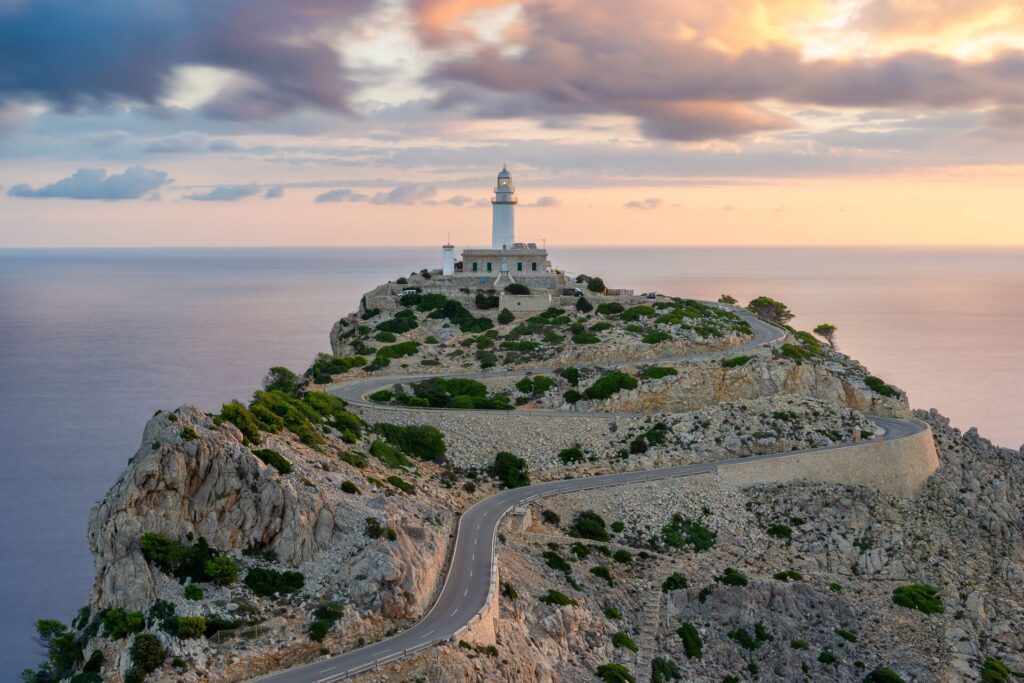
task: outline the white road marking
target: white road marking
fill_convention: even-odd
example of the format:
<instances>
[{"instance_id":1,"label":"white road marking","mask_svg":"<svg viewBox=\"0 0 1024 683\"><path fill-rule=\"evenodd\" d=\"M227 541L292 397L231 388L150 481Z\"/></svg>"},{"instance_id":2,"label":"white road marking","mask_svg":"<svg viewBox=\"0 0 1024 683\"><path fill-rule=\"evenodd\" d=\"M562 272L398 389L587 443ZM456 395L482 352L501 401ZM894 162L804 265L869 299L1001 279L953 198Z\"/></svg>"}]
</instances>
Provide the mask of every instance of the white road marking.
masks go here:
<instances>
[{"instance_id":1,"label":"white road marking","mask_svg":"<svg viewBox=\"0 0 1024 683\"><path fill-rule=\"evenodd\" d=\"M329 671L331 671L337 668L338 667L329 667L329 668L321 670L320 673L325 673Z\"/></svg>"},{"instance_id":2,"label":"white road marking","mask_svg":"<svg viewBox=\"0 0 1024 683\"><path fill-rule=\"evenodd\" d=\"M454 609L450 616L455 616L455 615L458 611L458 609L455 610Z\"/></svg>"},{"instance_id":3,"label":"white road marking","mask_svg":"<svg viewBox=\"0 0 1024 683\"><path fill-rule=\"evenodd\" d=\"M467 594L468 596L468 587L464 592L464 598Z\"/></svg>"}]
</instances>

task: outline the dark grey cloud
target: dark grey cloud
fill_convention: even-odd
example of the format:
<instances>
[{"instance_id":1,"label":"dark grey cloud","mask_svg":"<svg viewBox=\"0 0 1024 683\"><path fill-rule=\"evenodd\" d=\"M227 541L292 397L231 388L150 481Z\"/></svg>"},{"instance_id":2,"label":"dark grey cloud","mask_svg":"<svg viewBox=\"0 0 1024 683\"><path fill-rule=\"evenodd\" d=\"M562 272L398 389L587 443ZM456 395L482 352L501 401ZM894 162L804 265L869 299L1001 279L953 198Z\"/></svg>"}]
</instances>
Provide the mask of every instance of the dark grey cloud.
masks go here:
<instances>
[{"instance_id":1,"label":"dark grey cloud","mask_svg":"<svg viewBox=\"0 0 1024 683\"><path fill-rule=\"evenodd\" d=\"M182 198L197 201L237 201L258 194L261 190L260 186L253 184L248 185L231 185L217 186L205 192L187 194Z\"/></svg>"},{"instance_id":2,"label":"dark grey cloud","mask_svg":"<svg viewBox=\"0 0 1024 683\"><path fill-rule=\"evenodd\" d=\"M369 200L369 196L364 194L358 193L348 189L337 189L320 194L315 198L315 202L319 203L348 201L359 202Z\"/></svg>"},{"instance_id":3,"label":"dark grey cloud","mask_svg":"<svg viewBox=\"0 0 1024 683\"><path fill-rule=\"evenodd\" d=\"M525 29L519 32L514 52L487 44L459 51L459 57L439 61L429 79L443 91L440 106L473 116L498 118L531 117L562 126L565 119L585 114L613 114L634 116L647 137L687 141L739 137L752 133L797 128L797 122L758 104L772 100L810 107L944 108L1024 103L1024 51L1008 50L990 59L966 62L927 52L907 52L881 58L808 60L792 45L770 44L736 53L714 49L707 40L681 40L666 22L650 21L650 17L664 15L664 5L643 0L628 13L621 13L613 0L596 0L586 3L540 0L521 5ZM424 39L435 43L444 35L433 32Z\"/></svg>"},{"instance_id":4,"label":"dark grey cloud","mask_svg":"<svg viewBox=\"0 0 1024 683\"><path fill-rule=\"evenodd\" d=\"M264 194L264 199L275 199L282 198L284 195L285 187L282 185L275 185L267 188Z\"/></svg>"},{"instance_id":5,"label":"dark grey cloud","mask_svg":"<svg viewBox=\"0 0 1024 683\"><path fill-rule=\"evenodd\" d=\"M40 199L53 198L64 198L86 200L99 200L114 201L141 198L167 184L169 180L166 172L133 165L119 174L108 175L105 169L80 169L70 176L45 186L33 188L26 184L21 184L11 187L8 192L10 196Z\"/></svg>"},{"instance_id":6,"label":"dark grey cloud","mask_svg":"<svg viewBox=\"0 0 1024 683\"><path fill-rule=\"evenodd\" d=\"M373 5L372 0L95 0L33 0L5 3L0 16L0 97L33 97L51 101L65 109L120 99L155 103L171 89L175 69L188 64L227 68L242 75L214 97L207 108L209 116L246 119L277 115L301 105L343 111L352 83L337 50L325 37L337 33Z\"/></svg>"},{"instance_id":7,"label":"dark grey cloud","mask_svg":"<svg viewBox=\"0 0 1024 683\"><path fill-rule=\"evenodd\" d=\"M660 208L663 204L663 200L658 197L650 197L645 199L630 201L624 204L625 209L626 208L641 210L652 210Z\"/></svg>"}]
</instances>

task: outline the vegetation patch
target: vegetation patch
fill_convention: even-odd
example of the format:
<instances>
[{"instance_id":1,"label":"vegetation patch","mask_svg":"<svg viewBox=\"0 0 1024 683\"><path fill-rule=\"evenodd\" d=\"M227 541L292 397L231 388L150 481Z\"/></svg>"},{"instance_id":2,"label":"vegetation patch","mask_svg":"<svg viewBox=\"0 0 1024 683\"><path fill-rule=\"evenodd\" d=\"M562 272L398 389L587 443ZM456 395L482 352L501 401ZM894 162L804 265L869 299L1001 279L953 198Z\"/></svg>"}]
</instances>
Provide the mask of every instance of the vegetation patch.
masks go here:
<instances>
[{"instance_id":1,"label":"vegetation patch","mask_svg":"<svg viewBox=\"0 0 1024 683\"><path fill-rule=\"evenodd\" d=\"M370 454L377 458L386 465L393 468L403 468L412 467L412 462L401 452L385 442L379 439L373 441L369 450Z\"/></svg>"},{"instance_id":2,"label":"vegetation patch","mask_svg":"<svg viewBox=\"0 0 1024 683\"><path fill-rule=\"evenodd\" d=\"M637 379L623 372L615 370L609 373L600 378L592 385L585 390L583 395L589 400L601 400L606 399L622 390L628 390L635 389L638 385Z\"/></svg>"},{"instance_id":3,"label":"vegetation patch","mask_svg":"<svg viewBox=\"0 0 1024 683\"><path fill-rule=\"evenodd\" d=\"M612 635L612 643L614 647L627 649L633 652L637 652L638 648L632 638L625 631L619 631Z\"/></svg>"},{"instance_id":4,"label":"vegetation patch","mask_svg":"<svg viewBox=\"0 0 1024 683\"><path fill-rule=\"evenodd\" d=\"M725 569L722 575L715 577L715 581L724 585L742 587L747 586L749 582L747 577L742 572L730 567Z\"/></svg>"},{"instance_id":5,"label":"vegetation patch","mask_svg":"<svg viewBox=\"0 0 1024 683\"><path fill-rule=\"evenodd\" d=\"M670 524L662 528L661 533L662 540L670 547L681 549L688 545L692 547L695 552L702 552L713 547L717 539L717 534L704 525L700 520L693 520L682 517L680 513L675 513Z\"/></svg>"},{"instance_id":6,"label":"vegetation patch","mask_svg":"<svg viewBox=\"0 0 1024 683\"><path fill-rule=\"evenodd\" d=\"M428 425L418 425L406 426L384 423L377 423L374 427L375 431L387 441L405 453L420 459L437 462L443 462L446 450L442 433L435 427Z\"/></svg>"},{"instance_id":7,"label":"vegetation patch","mask_svg":"<svg viewBox=\"0 0 1024 683\"><path fill-rule=\"evenodd\" d=\"M695 626L691 623L684 623L678 628L676 632L683 642L685 652L688 658L695 659L701 658L703 644L699 633Z\"/></svg>"},{"instance_id":8,"label":"vegetation patch","mask_svg":"<svg viewBox=\"0 0 1024 683\"><path fill-rule=\"evenodd\" d=\"M939 596L937 589L929 585L919 584L913 584L896 588L893 592L892 599L893 603L905 607L918 610L926 614L936 614L944 612L944 607Z\"/></svg>"},{"instance_id":9,"label":"vegetation patch","mask_svg":"<svg viewBox=\"0 0 1024 683\"><path fill-rule=\"evenodd\" d=\"M549 589L547 593L540 598L540 601L546 604L558 606L578 606L578 601L554 589Z\"/></svg>"},{"instance_id":10,"label":"vegetation patch","mask_svg":"<svg viewBox=\"0 0 1024 683\"><path fill-rule=\"evenodd\" d=\"M489 470L490 475L496 478L507 488L516 488L530 485L530 480L527 470L527 464L525 460L509 452L499 452Z\"/></svg>"},{"instance_id":11,"label":"vegetation patch","mask_svg":"<svg viewBox=\"0 0 1024 683\"><path fill-rule=\"evenodd\" d=\"M610 663L601 665L596 668L595 674L605 683L636 683L636 679L625 666L615 663Z\"/></svg>"},{"instance_id":12,"label":"vegetation patch","mask_svg":"<svg viewBox=\"0 0 1024 683\"><path fill-rule=\"evenodd\" d=\"M245 585L256 594L265 597L271 597L293 593L301 589L304 584L304 575L296 571L279 572L272 569L256 567L249 570L244 580Z\"/></svg>"},{"instance_id":13,"label":"vegetation patch","mask_svg":"<svg viewBox=\"0 0 1024 683\"><path fill-rule=\"evenodd\" d=\"M750 356L742 355L728 359L723 359L720 365L724 368L733 368L742 366L746 364L750 361Z\"/></svg>"},{"instance_id":14,"label":"vegetation patch","mask_svg":"<svg viewBox=\"0 0 1024 683\"><path fill-rule=\"evenodd\" d=\"M864 380L869 389L883 396L894 398L898 398L902 394L898 388L888 384L876 376L868 376Z\"/></svg>"},{"instance_id":15,"label":"vegetation patch","mask_svg":"<svg viewBox=\"0 0 1024 683\"><path fill-rule=\"evenodd\" d=\"M666 593L670 591L685 589L689 586L687 580L680 572L674 572L664 580L661 586L661 590Z\"/></svg>"},{"instance_id":16,"label":"vegetation patch","mask_svg":"<svg viewBox=\"0 0 1024 683\"><path fill-rule=\"evenodd\" d=\"M387 482L407 494L415 494L415 486L396 475L392 475L387 478Z\"/></svg>"},{"instance_id":17,"label":"vegetation patch","mask_svg":"<svg viewBox=\"0 0 1024 683\"><path fill-rule=\"evenodd\" d=\"M663 378L669 376L678 376L678 370L672 367L654 366L650 366L641 371L640 376L641 378L654 380Z\"/></svg>"},{"instance_id":18,"label":"vegetation patch","mask_svg":"<svg viewBox=\"0 0 1024 683\"><path fill-rule=\"evenodd\" d=\"M589 570L591 574L603 579L606 581L609 587L614 586L614 582L608 568L603 565L595 565Z\"/></svg>"},{"instance_id":19,"label":"vegetation patch","mask_svg":"<svg viewBox=\"0 0 1024 683\"><path fill-rule=\"evenodd\" d=\"M584 459L584 453L578 445L561 450L558 454L558 458L565 465L582 462Z\"/></svg>"},{"instance_id":20,"label":"vegetation patch","mask_svg":"<svg viewBox=\"0 0 1024 683\"><path fill-rule=\"evenodd\" d=\"M656 330L646 334L642 339L642 342L646 344L657 344L672 339L672 335L662 330Z\"/></svg>"},{"instance_id":21,"label":"vegetation patch","mask_svg":"<svg viewBox=\"0 0 1024 683\"><path fill-rule=\"evenodd\" d=\"M293 468L292 463L279 453L271 449L258 449L252 451L254 455L266 464L277 470L280 474L284 475L290 473Z\"/></svg>"},{"instance_id":22,"label":"vegetation patch","mask_svg":"<svg viewBox=\"0 0 1024 683\"><path fill-rule=\"evenodd\" d=\"M577 513L569 530L569 534L574 537L604 542L606 542L610 539L605 522L597 513L591 510L588 510Z\"/></svg>"},{"instance_id":23,"label":"vegetation patch","mask_svg":"<svg viewBox=\"0 0 1024 683\"><path fill-rule=\"evenodd\" d=\"M655 657L652 661L652 666L651 679L652 683L665 683L671 680L682 680L682 675L677 665L673 662L667 659L660 657Z\"/></svg>"}]
</instances>

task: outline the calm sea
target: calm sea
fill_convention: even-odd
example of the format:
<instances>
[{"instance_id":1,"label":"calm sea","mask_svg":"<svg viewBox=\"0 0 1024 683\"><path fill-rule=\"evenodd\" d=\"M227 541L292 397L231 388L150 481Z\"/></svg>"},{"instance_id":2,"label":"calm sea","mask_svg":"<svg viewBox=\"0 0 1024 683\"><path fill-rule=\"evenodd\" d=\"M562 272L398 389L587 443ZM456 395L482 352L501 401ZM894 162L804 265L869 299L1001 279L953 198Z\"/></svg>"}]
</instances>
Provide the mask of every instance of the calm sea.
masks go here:
<instances>
[{"instance_id":1,"label":"calm sea","mask_svg":"<svg viewBox=\"0 0 1024 683\"><path fill-rule=\"evenodd\" d=\"M334 320L355 307L362 293L381 281L440 263L438 248L371 249L49 250L0 251L0 549L0 679L5 680L38 660L31 638L32 620L46 616L68 620L86 599L94 573L84 534L89 509L114 481L138 445L143 424L154 411L190 402L213 411L228 398L249 396L271 364L304 369L315 354L328 349L328 331ZM868 365L877 375L908 390L915 407L938 407L964 429L974 425L996 442L1016 448L1024 439L1024 250L626 248L616 249L552 248L554 262L568 270L601 275L608 284L708 299L728 292L744 302L763 293L784 301L798 314L796 325L837 324L839 347Z\"/></svg>"}]
</instances>

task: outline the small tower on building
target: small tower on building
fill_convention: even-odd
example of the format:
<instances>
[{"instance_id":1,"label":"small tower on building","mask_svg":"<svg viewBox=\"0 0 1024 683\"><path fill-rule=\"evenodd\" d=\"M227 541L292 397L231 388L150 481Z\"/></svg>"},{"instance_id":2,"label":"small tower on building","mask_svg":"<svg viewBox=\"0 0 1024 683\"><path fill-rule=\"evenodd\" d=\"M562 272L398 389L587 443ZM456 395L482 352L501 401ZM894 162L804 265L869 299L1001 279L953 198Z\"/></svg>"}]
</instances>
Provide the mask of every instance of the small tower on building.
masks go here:
<instances>
[{"instance_id":1,"label":"small tower on building","mask_svg":"<svg viewBox=\"0 0 1024 683\"><path fill-rule=\"evenodd\" d=\"M442 276L450 276L455 274L455 246L450 244L445 244L442 248Z\"/></svg>"},{"instance_id":2,"label":"small tower on building","mask_svg":"<svg viewBox=\"0 0 1024 683\"><path fill-rule=\"evenodd\" d=\"M504 167L498 175L494 198L492 200L492 250L511 249L515 243L515 224L514 209L518 201L510 172Z\"/></svg>"}]
</instances>

